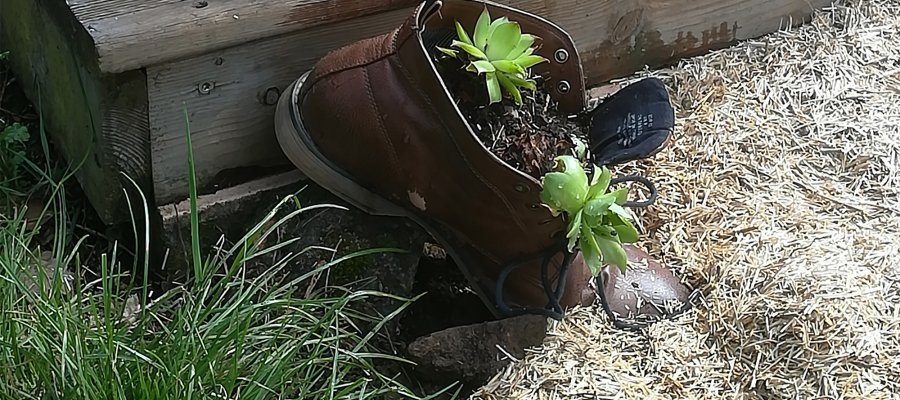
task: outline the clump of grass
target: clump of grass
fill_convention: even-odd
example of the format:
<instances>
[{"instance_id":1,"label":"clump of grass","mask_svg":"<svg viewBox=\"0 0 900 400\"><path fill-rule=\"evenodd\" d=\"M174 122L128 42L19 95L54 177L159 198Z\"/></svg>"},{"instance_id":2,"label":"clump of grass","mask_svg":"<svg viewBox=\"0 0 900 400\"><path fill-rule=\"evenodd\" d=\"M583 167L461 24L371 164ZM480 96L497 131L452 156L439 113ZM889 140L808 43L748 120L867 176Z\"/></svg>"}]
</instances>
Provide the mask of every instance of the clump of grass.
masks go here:
<instances>
[{"instance_id":1,"label":"clump of grass","mask_svg":"<svg viewBox=\"0 0 900 400\"><path fill-rule=\"evenodd\" d=\"M72 239L65 216L65 195L62 183L50 183L55 192L50 205L55 211L53 246L44 250L37 244L37 229L27 230L23 210L0 224L0 397L13 399L372 399L389 394L396 398L417 398L410 390L374 367L380 359L404 362L401 358L376 352L370 343L380 327L405 307L386 317L365 314L359 306L371 298L391 295L375 292L321 292L309 296L312 277L345 260L388 249L362 251L337 259L301 276L288 279L287 264L300 254L287 254L264 271L250 273L249 262L285 244L262 249L261 242L283 222L310 209L328 205L300 207L290 195L231 249L218 249L203 261L198 240L193 241L194 266L191 280L175 290L154 295L145 284L135 285L133 275L120 273L116 247L93 264L80 261L79 248L84 238ZM143 204L143 210L131 210L141 218L147 218L147 204L142 195L134 204ZM144 258L134 270L146 276L150 261ZM192 229L195 238L198 231L195 204L192 200ZM281 207L294 207L286 217L274 220ZM191 170L190 189L193 200L197 195ZM408 305L413 299L399 299Z\"/></svg>"},{"instance_id":2,"label":"clump of grass","mask_svg":"<svg viewBox=\"0 0 900 400\"><path fill-rule=\"evenodd\" d=\"M0 178L0 186L17 188L20 175L19 169L25 161L25 143L29 140L29 135L27 127L19 123L12 123L8 125L0 124Z\"/></svg>"}]
</instances>

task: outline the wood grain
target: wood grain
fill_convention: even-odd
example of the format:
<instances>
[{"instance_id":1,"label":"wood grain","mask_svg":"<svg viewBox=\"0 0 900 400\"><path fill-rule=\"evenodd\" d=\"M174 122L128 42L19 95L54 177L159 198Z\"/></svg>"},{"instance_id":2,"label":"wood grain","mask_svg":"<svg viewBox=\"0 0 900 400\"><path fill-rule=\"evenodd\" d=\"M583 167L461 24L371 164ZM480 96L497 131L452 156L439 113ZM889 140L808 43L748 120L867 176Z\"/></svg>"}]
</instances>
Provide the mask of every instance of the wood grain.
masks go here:
<instances>
[{"instance_id":1,"label":"wood grain","mask_svg":"<svg viewBox=\"0 0 900 400\"><path fill-rule=\"evenodd\" d=\"M76 175L87 197L101 218L108 223L125 221L129 217L123 191L126 187L122 173L145 185L142 190L149 190L149 148L148 143L146 78L140 70L118 75L104 75L99 71L90 37L72 17L62 1L2 0L0 4L0 40L10 53L11 65L30 100L40 107L48 135Z\"/></svg>"},{"instance_id":2,"label":"wood grain","mask_svg":"<svg viewBox=\"0 0 900 400\"><path fill-rule=\"evenodd\" d=\"M156 199L159 205L182 200L187 195L185 127L182 108L183 101L189 111L198 185L210 186L223 171L242 168L249 169L288 164L274 136L274 104L280 92L328 51L344 44L390 30L408 14L402 10L355 19L338 24L319 27L274 39L207 54L191 59L147 68L150 103L152 166ZM201 94L199 89L206 83L211 90L207 94Z\"/></svg>"},{"instance_id":3,"label":"wood grain","mask_svg":"<svg viewBox=\"0 0 900 400\"><path fill-rule=\"evenodd\" d=\"M140 6L135 10L113 14L84 10L79 14L86 16L106 15L105 18L83 20L95 40L101 70L105 72L119 72L180 59L197 54L330 23L415 5L418 0L297 0L275 1L241 0L211 0L206 2L188 1L164 1L153 7ZM110 2L94 0L97 7Z\"/></svg>"},{"instance_id":4,"label":"wood grain","mask_svg":"<svg viewBox=\"0 0 900 400\"><path fill-rule=\"evenodd\" d=\"M581 55L588 85L594 85L635 72L645 66L654 67L683 58L701 54L709 50L726 47L739 40L757 37L788 26L789 22L797 24L807 20L814 10L830 5L831 0L617 0L595 1L565 0L548 1L542 0L499 0L499 2L537 14L559 25L572 36Z\"/></svg>"},{"instance_id":5,"label":"wood grain","mask_svg":"<svg viewBox=\"0 0 900 400\"><path fill-rule=\"evenodd\" d=\"M67 0L68 4L77 20L86 26L90 23L106 18L115 18L129 14L149 10L158 7L176 3L193 2L197 0Z\"/></svg>"},{"instance_id":6,"label":"wood grain","mask_svg":"<svg viewBox=\"0 0 900 400\"><path fill-rule=\"evenodd\" d=\"M291 0L280 2L266 2L254 0L179 1L171 0L147 1L131 0L78 0L72 6L74 13L93 35L102 72L118 72L147 66L324 24L337 22L383 11L405 8L418 4L417 0ZM628 69L645 59L661 60L664 54L689 48L703 49L715 44L750 37L776 29L791 17L798 22L815 8L831 4L822 0L618 0L596 1L564 0L499 0L499 2L541 15L561 25L573 35L587 62L604 63L602 67L594 67L601 73ZM636 51L623 51L637 45Z\"/></svg>"},{"instance_id":7,"label":"wood grain","mask_svg":"<svg viewBox=\"0 0 900 400\"><path fill-rule=\"evenodd\" d=\"M102 78L104 92L101 99L102 124L101 122L102 150L106 164L105 168L110 179L115 179L121 188L129 191L129 197L134 198L140 195L134 191L140 189L147 198L152 198L152 187L149 136L147 80L144 71L136 70L114 75L107 75ZM132 183L127 181L130 177L139 187L135 189ZM114 198L119 199L122 194L117 192ZM120 215L125 214L123 209Z\"/></svg>"}]
</instances>

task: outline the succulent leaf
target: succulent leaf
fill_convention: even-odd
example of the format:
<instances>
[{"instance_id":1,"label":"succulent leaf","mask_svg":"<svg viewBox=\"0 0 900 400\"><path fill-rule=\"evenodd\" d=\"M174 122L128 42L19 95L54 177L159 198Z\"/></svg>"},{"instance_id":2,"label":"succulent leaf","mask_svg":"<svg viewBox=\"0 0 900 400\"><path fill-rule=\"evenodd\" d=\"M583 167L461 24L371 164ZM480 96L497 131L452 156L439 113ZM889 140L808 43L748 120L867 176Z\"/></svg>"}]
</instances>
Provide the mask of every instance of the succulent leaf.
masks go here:
<instances>
[{"instance_id":1,"label":"succulent leaf","mask_svg":"<svg viewBox=\"0 0 900 400\"><path fill-rule=\"evenodd\" d=\"M611 180L611 173L605 166L599 169L595 168L595 172L592 181L588 196L590 198L594 198L598 196L603 195L607 191L609 184Z\"/></svg>"},{"instance_id":2,"label":"succulent leaf","mask_svg":"<svg viewBox=\"0 0 900 400\"><path fill-rule=\"evenodd\" d=\"M618 241L612 238L600 236L599 237L595 236L600 252L603 256L603 260L605 263L615 265L624 273L627 266L627 255L624 250L624 249Z\"/></svg>"},{"instance_id":3,"label":"succulent leaf","mask_svg":"<svg viewBox=\"0 0 900 400\"><path fill-rule=\"evenodd\" d=\"M515 59L514 62L524 68L529 68L542 62L547 61L547 59L543 57L536 55L524 55Z\"/></svg>"},{"instance_id":4,"label":"succulent leaf","mask_svg":"<svg viewBox=\"0 0 900 400\"><path fill-rule=\"evenodd\" d=\"M488 29L486 46L490 45L492 38L497 27L501 26L501 25L509 23L508 17L501 17L491 22L491 23Z\"/></svg>"},{"instance_id":5,"label":"succulent leaf","mask_svg":"<svg viewBox=\"0 0 900 400\"><path fill-rule=\"evenodd\" d=\"M534 44L535 38L533 35L527 34L522 34L519 39L518 44L504 57L509 60L514 60L523 55L526 50L530 50L530 47Z\"/></svg>"},{"instance_id":6,"label":"succulent leaf","mask_svg":"<svg viewBox=\"0 0 900 400\"><path fill-rule=\"evenodd\" d=\"M620 241L624 243L636 243L639 239L639 234L635 227L629 222L625 220L624 224L618 225L613 226L617 233Z\"/></svg>"},{"instance_id":7,"label":"succulent leaf","mask_svg":"<svg viewBox=\"0 0 900 400\"><path fill-rule=\"evenodd\" d=\"M609 210L617 214L623 218L630 219L631 217L627 210L623 209L625 208L618 204L613 204L609 205Z\"/></svg>"},{"instance_id":8,"label":"succulent leaf","mask_svg":"<svg viewBox=\"0 0 900 400\"><path fill-rule=\"evenodd\" d=\"M608 195L604 195L593 199L588 200L585 205L585 213L591 216L599 216L604 215L612 204L614 204L614 198Z\"/></svg>"},{"instance_id":9,"label":"succulent leaf","mask_svg":"<svg viewBox=\"0 0 900 400\"><path fill-rule=\"evenodd\" d=\"M560 170L546 174L543 180L543 189L541 193L541 197L542 201L553 209L558 210L562 210L571 215L579 212L583 207L587 193L587 179L583 169L578 161L570 156L561 156L557 158L557 163L562 167Z\"/></svg>"},{"instance_id":10,"label":"succulent leaf","mask_svg":"<svg viewBox=\"0 0 900 400\"><path fill-rule=\"evenodd\" d=\"M536 89L536 85L535 81L531 80L526 80L521 78L517 76L508 76L511 82L517 86L526 88L530 90L535 91Z\"/></svg>"},{"instance_id":11,"label":"succulent leaf","mask_svg":"<svg viewBox=\"0 0 900 400\"><path fill-rule=\"evenodd\" d=\"M588 182L586 174L580 162L574 157L567 155L556 157L557 170L562 172L568 175L578 183L579 189L583 189L586 195L588 186Z\"/></svg>"},{"instance_id":12,"label":"succulent leaf","mask_svg":"<svg viewBox=\"0 0 900 400\"><path fill-rule=\"evenodd\" d=\"M619 205L623 205L627 200L628 193L628 189L626 188L621 188L610 193L616 198L615 203Z\"/></svg>"},{"instance_id":13,"label":"succulent leaf","mask_svg":"<svg viewBox=\"0 0 900 400\"><path fill-rule=\"evenodd\" d=\"M583 213L579 211L575 216L570 222L568 231L566 236L569 240L567 249L572 252L577 242L582 231L582 225L583 227L582 218Z\"/></svg>"},{"instance_id":14,"label":"succulent leaf","mask_svg":"<svg viewBox=\"0 0 900 400\"><path fill-rule=\"evenodd\" d=\"M496 70L495 66L491 62L484 60L473 61L472 64L478 73L495 72Z\"/></svg>"},{"instance_id":15,"label":"succulent leaf","mask_svg":"<svg viewBox=\"0 0 900 400\"><path fill-rule=\"evenodd\" d=\"M454 40L452 44L456 47L459 47L472 56L478 59L485 60L487 59L487 56L479 49L474 46L458 41Z\"/></svg>"},{"instance_id":16,"label":"succulent leaf","mask_svg":"<svg viewBox=\"0 0 900 400\"><path fill-rule=\"evenodd\" d=\"M524 74L525 70L517 64L509 60L496 60L491 62L496 69L502 72L509 74Z\"/></svg>"},{"instance_id":17,"label":"succulent leaf","mask_svg":"<svg viewBox=\"0 0 900 400\"><path fill-rule=\"evenodd\" d=\"M498 73L497 77L502 88L511 94L514 100L517 105L522 105L522 97L518 87L511 82L507 74L502 73Z\"/></svg>"},{"instance_id":18,"label":"succulent leaf","mask_svg":"<svg viewBox=\"0 0 900 400\"><path fill-rule=\"evenodd\" d=\"M519 23L509 22L498 24L490 36L486 46L485 53L490 60L500 60L510 53L513 48L516 47L520 39L521 33Z\"/></svg>"},{"instance_id":19,"label":"succulent leaf","mask_svg":"<svg viewBox=\"0 0 900 400\"><path fill-rule=\"evenodd\" d=\"M579 246L585 261L591 271L592 275L595 276L599 275L602 269L602 256L598 241L589 227L584 224L582 228L581 239L579 242Z\"/></svg>"},{"instance_id":20,"label":"succulent leaf","mask_svg":"<svg viewBox=\"0 0 900 400\"><path fill-rule=\"evenodd\" d=\"M486 79L486 83L490 101L490 105L491 104L501 101L502 97L500 84L497 78L496 72L485 72Z\"/></svg>"},{"instance_id":21,"label":"succulent leaf","mask_svg":"<svg viewBox=\"0 0 900 400\"><path fill-rule=\"evenodd\" d=\"M490 15L486 6L483 11L480 15L476 23L473 38L474 40L473 45L480 49L484 49L488 38L488 31L491 23L490 20Z\"/></svg>"},{"instance_id":22,"label":"succulent leaf","mask_svg":"<svg viewBox=\"0 0 900 400\"><path fill-rule=\"evenodd\" d=\"M470 45L474 45L474 43L460 23L456 20L455 25L456 29L459 40L460 41L462 42Z\"/></svg>"},{"instance_id":23,"label":"succulent leaf","mask_svg":"<svg viewBox=\"0 0 900 400\"><path fill-rule=\"evenodd\" d=\"M439 47L436 48L443 53L448 55L454 58L458 58L459 55L457 51L445 48Z\"/></svg>"}]
</instances>

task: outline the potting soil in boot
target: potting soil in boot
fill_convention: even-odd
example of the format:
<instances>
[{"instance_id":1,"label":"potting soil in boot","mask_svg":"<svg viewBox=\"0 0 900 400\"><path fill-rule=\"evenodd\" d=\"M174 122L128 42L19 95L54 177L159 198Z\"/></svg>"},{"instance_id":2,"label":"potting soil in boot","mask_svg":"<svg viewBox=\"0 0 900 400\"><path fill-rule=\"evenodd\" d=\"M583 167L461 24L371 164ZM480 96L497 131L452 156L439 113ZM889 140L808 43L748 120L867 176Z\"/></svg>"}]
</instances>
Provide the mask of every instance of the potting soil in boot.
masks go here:
<instances>
[{"instance_id":1,"label":"potting soil in boot","mask_svg":"<svg viewBox=\"0 0 900 400\"><path fill-rule=\"evenodd\" d=\"M563 154L574 155L575 143L579 141L587 143L590 119L586 114L570 116L558 111L556 102L552 100L540 76L534 77L537 88L534 92L526 90L522 91L522 104L517 106L512 99L505 96L501 102L488 105L489 100L483 76L465 70L465 65L457 59L445 57L437 48L449 46L456 34L453 30L442 29L425 32L424 37L439 73L461 112L485 147L510 166L539 179L554 167L556 157Z\"/></svg>"},{"instance_id":2,"label":"potting soil in boot","mask_svg":"<svg viewBox=\"0 0 900 400\"><path fill-rule=\"evenodd\" d=\"M462 113L486 148L509 165L538 179L553 169L555 157L566 154L576 155L576 142L585 143L590 150L590 161L594 164L607 166L652 156L667 144L674 126L674 111L664 84L657 78L648 78L629 85L607 98L597 108L575 115L567 115L559 111L544 86L541 76L535 77L537 91L522 91L523 105L517 106L509 97L489 106L483 77L467 71L459 60L441 56L436 47L446 45L453 37L453 31L442 30L425 36L434 44L431 50L439 72Z\"/></svg>"}]
</instances>

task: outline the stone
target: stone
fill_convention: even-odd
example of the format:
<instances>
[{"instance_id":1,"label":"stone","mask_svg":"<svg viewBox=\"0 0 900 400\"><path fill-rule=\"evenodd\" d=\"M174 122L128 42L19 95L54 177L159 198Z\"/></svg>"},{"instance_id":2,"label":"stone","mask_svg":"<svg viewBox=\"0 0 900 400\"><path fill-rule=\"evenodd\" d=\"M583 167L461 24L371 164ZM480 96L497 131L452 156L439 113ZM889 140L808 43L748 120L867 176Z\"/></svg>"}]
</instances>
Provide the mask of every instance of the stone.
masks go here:
<instances>
[{"instance_id":1,"label":"stone","mask_svg":"<svg viewBox=\"0 0 900 400\"><path fill-rule=\"evenodd\" d=\"M318 266L354 252L373 249L395 249L349 259L331 267L326 275L310 283L310 287L298 288L298 293L311 294L325 285L339 286L353 290L373 290L403 297L413 297L412 290L418 264L428 234L407 218L373 216L343 202L327 191L308 180L296 170L233 186L213 193L198 196L200 240L204 258L213 252L210 248L221 242L226 250L252 229L286 196L294 194L302 207L321 205L333 205L338 207L309 208L280 225L276 233L269 236L261 247L268 248L293 239L293 243L255 260L255 268L268 268L288 253L301 254L290 261L289 268L292 275L305 274ZM166 270L183 274L190 271L190 234L189 201L185 201L160 207L163 242L168 252ZM373 298L374 311L384 315L394 311L401 302L381 298ZM296 209L292 202L281 207L271 222L275 223Z\"/></svg>"},{"instance_id":2,"label":"stone","mask_svg":"<svg viewBox=\"0 0 900 400\"><path fill-rule=\"evenodd\" d=\"M517 359L525 357L525 349L541 345L546 335L548 319L542 316L526 315L449 328L420 337L411 343L407 349L410 359L418 364L416 371L423 378L431 381L448 383L459 380L468 385L481 385L512 361L506 353Z\"/></svg>"}]
</instances>

